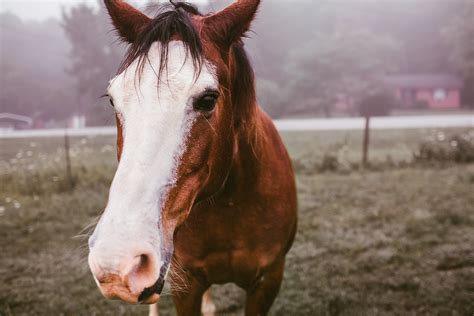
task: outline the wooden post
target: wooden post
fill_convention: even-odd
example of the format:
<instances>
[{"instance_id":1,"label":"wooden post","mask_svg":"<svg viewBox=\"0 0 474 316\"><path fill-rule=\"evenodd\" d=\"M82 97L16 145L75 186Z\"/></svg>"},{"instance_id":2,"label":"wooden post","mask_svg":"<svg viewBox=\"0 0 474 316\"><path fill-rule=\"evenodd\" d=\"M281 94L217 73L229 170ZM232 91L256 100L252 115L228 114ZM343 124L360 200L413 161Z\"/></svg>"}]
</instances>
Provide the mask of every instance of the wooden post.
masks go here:
<instances>
[{"instance_id":1,"label":"wooden post","mask_svg":"<svg viewBox=\"0 0 474 316\"><path fill-rule=\"evenodd\" d=\"M71 162L70 155L70 145L68 131L66 126L65 131L65 140L64 144L65 148L66 171L66 175L68 179L69 187L71 189L73 188L74 184L72 176Z\"/></svg>"},{"instance_id":2,"label":"wooden post","mask_svg":"<svg viewBox=\"0 0 474 316\"><path fill-rule=\"evenodd\" d=\"M362 163L363 167L367 167L368 163L368 153L370 141L370 117L368 114L365 118L365 128L364 132L363 149L363 158Z\"/></svg>"}]
</instances>

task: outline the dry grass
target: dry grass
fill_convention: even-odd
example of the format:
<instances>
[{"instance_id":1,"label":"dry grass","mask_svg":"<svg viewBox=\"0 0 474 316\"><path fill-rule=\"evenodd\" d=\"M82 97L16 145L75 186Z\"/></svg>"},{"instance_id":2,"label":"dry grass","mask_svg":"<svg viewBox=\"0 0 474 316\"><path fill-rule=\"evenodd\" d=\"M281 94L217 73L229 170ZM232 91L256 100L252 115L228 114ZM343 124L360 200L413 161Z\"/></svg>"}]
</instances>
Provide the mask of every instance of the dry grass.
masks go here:
<instances>
[{"instance_id":1,"label":"dry grass","mask_svg":"<svg viewBox=\"0 0 474 316\"><path fill-rule=\"evenodd\" d=\"M351 168L321 173L310 166L320 164L326 153L337 154L339 161L355 164L359 158L360 133L354 132L284 134L293 160L308 165L298 170L298 185L300 212L299 231L294 245L288 257L284 283L272 315L469 315L474 312L474 169L474 164L447 164L442 167L413 165L409 163L419 143L431 138L460 131L416 130L379 132L374 135L372 156L374 164L391 159L396 166L377 170L355 171ZM77 184L73 191L65 190L63 154L60 140L0 140L0 179L2 188L0 194L0 315L117 315L146 314L147 308L107 301L101 297L89 273L85 259L87 252L83 229L98 216L105 202L108 186L116 166L113 139L99 137L73 139L73 169ZM241 291L232 286L216 287L214 294L221 314L241 314L244 299ZM174 314L170 297L164 297L160 311L165 315Z\"/></svg>"}]
</instances>

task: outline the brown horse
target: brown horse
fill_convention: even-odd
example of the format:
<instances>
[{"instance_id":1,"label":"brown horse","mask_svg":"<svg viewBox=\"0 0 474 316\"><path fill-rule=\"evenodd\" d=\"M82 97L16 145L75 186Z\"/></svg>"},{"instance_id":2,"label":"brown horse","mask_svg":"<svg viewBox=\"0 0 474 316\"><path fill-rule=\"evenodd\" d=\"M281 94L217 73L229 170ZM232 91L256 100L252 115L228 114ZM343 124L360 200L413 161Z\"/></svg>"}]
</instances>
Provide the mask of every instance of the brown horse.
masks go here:
<instances>
[{"instance_id":1,"label":"brown horse","mask_svg":"<svg viewBox=\"0 0 474 316\"><path fill-rule=\"evenodd\" d=\"M259 0L239 0L216 14L202 15L193 6L183 3L173 3L163 6L155 18L150 18L121 0L105 0L106 7L121 38L131 45L116 78L111 80L108 93L117 117L119 165L111 186L107 206L89 242L89 266L101 291L107 298L117 298L128 302L152 304L158 301L166 279L170 283L174 301L179 315L199 315L204 293L213 284L235 283L247 292L246 315L262 315L268 312L279 291L285 264L285 256L293 243L297 220L294 176L287 152L271 120L257 105L253 72L243 47L242 38L249 28L259 5Z\"/></svg>"}]
</instances>

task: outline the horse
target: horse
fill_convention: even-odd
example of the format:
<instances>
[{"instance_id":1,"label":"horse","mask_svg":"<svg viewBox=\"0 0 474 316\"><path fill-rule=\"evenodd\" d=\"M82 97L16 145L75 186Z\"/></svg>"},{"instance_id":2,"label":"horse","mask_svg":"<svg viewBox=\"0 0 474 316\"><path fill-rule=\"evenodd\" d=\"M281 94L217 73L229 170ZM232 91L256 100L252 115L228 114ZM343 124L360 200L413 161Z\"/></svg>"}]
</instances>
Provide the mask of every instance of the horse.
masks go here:
<instances>
[{"instance_id":1,"label":"horse","mask_svg":"<svg viewBox=\"0 0 474 316\"><path fill-rule=\"evenodd\" d=\"M297 204L294 174L288 153L272 121L257 103L254 72L244 47L243 40L259 7L260 0L238 0L216 13L203 15L192 4L171 1L162 5L153 19L122 0L103 0L120 39L130 45L116 75L110 82L107 93L116 115L118 166L110 187L107 204L88 242L89 250L88 261L90 269L101 292L105 297L135 304L154 304L160 300L165 282L169 283L178 315L200 315L204 296L206 302L210 301L209 287L214 284L234 283L246 292L245 315L264 315L268 313L279 292L284 272L285 258L292 245L297 227Z\"/></svg>"}]
</instances>

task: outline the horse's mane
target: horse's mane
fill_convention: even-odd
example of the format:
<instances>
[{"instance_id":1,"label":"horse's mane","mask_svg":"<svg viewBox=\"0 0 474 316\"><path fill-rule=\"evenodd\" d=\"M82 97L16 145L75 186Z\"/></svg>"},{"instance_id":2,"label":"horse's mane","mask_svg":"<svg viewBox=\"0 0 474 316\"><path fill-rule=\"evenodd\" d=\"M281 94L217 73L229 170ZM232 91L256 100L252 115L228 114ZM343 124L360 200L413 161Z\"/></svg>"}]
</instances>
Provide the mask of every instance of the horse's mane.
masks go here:
<instances>
[{"instance_id":1,"label":"horse's mane","mask_svg":"<svg viewBox=\"0 0 474 316\"><path fill-rule=\"evenodd\" d=\"M141 72L147 60L148 54L153 43L159 42L160 56L160 65L157 74L159 80L168 63L168 53L169 43L178 36L183 43L186 50L186 58L191 58L196 72L195 76L197 77L202 69L203 61L203 46L200 37L191 20L192 15L201 15L195 6L184 2L162 4L157 6L157 14L150 22L140 33L135 41L131 44L119 69L119 73L127 69L134 61L138 59L138 68Z\"/></svg>"},{"instance_id":2,"label":"horse's mane","mask_svg":"<svg viewBox=\"0 0 474 316\"><path fill-rule=\"evenodd\" d=\"M248 141L254 148L259 146L255 143L257 137L256 114L257 107L255 103L256 101L255 81L253 68L248 58L242 41L233 44L232 50L234 65L234 80L232 83L232 90L235 91L232 95L232 102L234 107L234 111L236 128L242 130L247 135ZM256 152L256 148L252 149Z\"/></svg>"}]
</instances>

